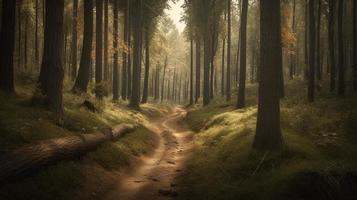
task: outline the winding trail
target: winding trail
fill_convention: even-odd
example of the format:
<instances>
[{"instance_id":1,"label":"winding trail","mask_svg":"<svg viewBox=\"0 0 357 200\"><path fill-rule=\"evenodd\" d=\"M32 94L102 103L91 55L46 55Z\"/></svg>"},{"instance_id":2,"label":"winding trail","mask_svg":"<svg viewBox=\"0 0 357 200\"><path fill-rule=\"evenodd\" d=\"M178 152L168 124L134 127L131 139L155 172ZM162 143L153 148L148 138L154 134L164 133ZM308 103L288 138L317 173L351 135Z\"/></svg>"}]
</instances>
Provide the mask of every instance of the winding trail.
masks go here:
<instances>
[{"instance_id":1,"label":"winding trail","mask_svg":"<svg viewBox=\"0 0 357 200\"><path fill-rule=\"evenodd\" d=\"M165 117L159 119L152 122L150 129L159 136L159 145L153 154L148 157L142 158L142 165L138 167L130 174L121 175L118 179L118 185L115 189L102 199L109 200L150 200L171 199L178 195L177 190L179 186L175 181L178 176L183 172L186 161L191 157L194 147L191 133L184 125L180 123L181 119L188 113L182 108L177 106L173 109L172 113Z\"/></svg>"}]
</instances>

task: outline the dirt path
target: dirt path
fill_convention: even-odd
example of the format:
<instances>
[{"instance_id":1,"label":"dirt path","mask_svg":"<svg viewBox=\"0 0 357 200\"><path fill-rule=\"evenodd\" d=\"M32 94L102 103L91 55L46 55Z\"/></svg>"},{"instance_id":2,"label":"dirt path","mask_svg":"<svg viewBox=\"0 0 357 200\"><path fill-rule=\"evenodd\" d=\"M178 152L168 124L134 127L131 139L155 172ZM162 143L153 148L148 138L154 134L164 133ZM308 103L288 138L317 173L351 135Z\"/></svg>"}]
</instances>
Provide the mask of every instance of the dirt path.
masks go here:
<instances>
[{"instance_id":1,"label":"dirt path","mask_svg":"<svg viewBox=\"0 0 357 200\"><path fill-rule=\"evenodd\" d=\"M148 127L156 134L158 135L160 139L158 147L150 157L143 158L143 164L136 169L133 173L121 176L119 179L118 187L112 192L107 195L104 199L109 200L140 200L138 199L147 200L169 199L179 195L176 191L178 186L175 181L176 177L181 173L187 160L191 156L194 146L191 133L184 125L180 124L180 120L186 115L186 111L179 107L175 107L172 113L166 117L152 122L152 127Z\"/></svg>"}]
</instances>

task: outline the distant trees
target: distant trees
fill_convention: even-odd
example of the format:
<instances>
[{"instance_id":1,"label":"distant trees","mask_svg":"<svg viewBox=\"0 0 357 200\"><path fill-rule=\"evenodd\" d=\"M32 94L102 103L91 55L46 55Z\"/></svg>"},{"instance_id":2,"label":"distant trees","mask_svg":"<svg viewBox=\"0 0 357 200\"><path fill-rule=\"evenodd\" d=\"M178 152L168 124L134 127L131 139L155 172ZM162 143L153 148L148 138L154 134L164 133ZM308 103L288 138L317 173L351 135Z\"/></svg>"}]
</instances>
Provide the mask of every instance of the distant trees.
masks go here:
<instances>
[{"instance_id":1,"label":"distant trees","mask_svg":"<svg viewBox=\"0 0 357 200\"><path fill-rule=\"evenodd\" d=\"M15 92L14 85L14 72L13 63L15 44L15 39L16 9L16 0L2 0L1 26L0 43L1 43L0 54L0 90L11 93Z\"/></svg>"},{"instance_id":2,"label":"distant trees","mask_svg":"<svg viewBox=\"0 0 357 200\"><path fill-rule=\"evenodd\" d=\"M261 45L261 65L260 69L261 71L259 85L259 98L258 111L255 140L254 138L253 147L260 150L280 150L283 145L280 124L280 107L279 103L280 99L280 91L276 89L279 88L279 71L282 66L281 28L280 11L280 0L260 0L260 9Z\"/></svg>"}]
</instances>

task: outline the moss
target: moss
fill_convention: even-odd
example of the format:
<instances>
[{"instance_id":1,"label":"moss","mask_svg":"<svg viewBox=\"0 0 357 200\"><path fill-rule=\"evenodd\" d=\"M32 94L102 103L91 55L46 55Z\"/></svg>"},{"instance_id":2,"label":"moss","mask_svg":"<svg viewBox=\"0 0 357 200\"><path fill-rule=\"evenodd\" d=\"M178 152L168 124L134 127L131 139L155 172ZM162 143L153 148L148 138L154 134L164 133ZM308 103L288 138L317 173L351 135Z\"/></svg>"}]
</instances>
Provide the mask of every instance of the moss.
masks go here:
<instances>
[{"instance_id":1,"label":"moss","mask_svg":"<svg viewBox=\"0 0 357 200\"><path fill-rule=\"evenodd\" d=\"M298 185L305 181L304 174L314 174L318 177L326 172L347 173L356 171L357 167L353 154L357 153L356 141L349 138L355 131L356 118L354 112L349 111L356 109L354 98L339 99L326 93L320 93L315 103L311 104L307 103L304 84L300 81L288 82L286 89L286 98L282 101L281 108L282 131L285 144L283 151L276 153L256 152L251 146L254 139L256 119L256 108L254 104L248 105L246 109L234 110L233 106L217 100L207 107L193 107L186 120L191 127L197 131L195 138L198 145L197 152L189 163L187 171L180 179L181 185L190 185L183 189L180 199L237 199L289 199L298 199L305 187ZM247 94L255 94L255 87L247 88ZM317 192L316 199L323 199L325 194ZM308 180L307 186L315 180ZM254 99L248 95L247 99Z\"/></svg>"}]
</instances>

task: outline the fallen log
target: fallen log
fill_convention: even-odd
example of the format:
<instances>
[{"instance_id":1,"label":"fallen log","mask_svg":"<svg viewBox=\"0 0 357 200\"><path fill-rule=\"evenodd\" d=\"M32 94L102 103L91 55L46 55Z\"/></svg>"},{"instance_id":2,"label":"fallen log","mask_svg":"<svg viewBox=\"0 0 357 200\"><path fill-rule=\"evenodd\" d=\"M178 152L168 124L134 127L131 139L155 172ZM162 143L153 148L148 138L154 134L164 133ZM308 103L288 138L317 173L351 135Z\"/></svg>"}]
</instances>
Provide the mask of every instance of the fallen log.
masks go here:
<instances>
[{"instance_id":1,"label":"fallen log","mask_svg":"<svg viewBox=\"0 0 357 200\"><path fill-rule=\"evenodd\" d=\"M0 158L0 184L20 178L30 174L44 167L59 161L76 157L81 155L94 149L104 142L111 141L115 141L129 133L135 130L136 126L127 124L122 124L115 127L111 130L107 130L97 134L85 134L78 136L73 136L55 139L45 140L35 144L30 144L15 150Z\"/></svg>"}]
</instances>

